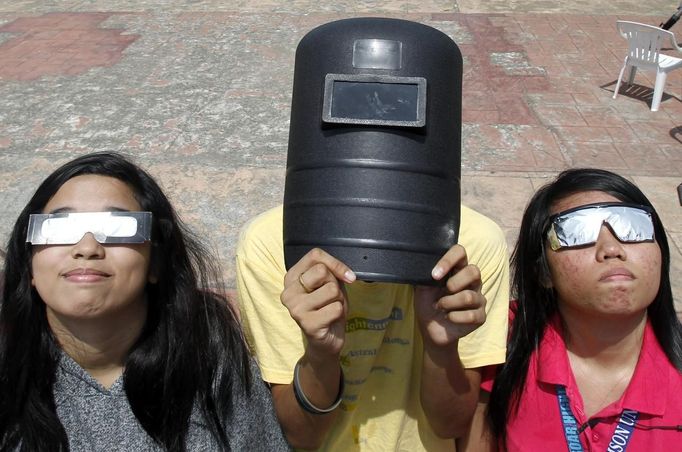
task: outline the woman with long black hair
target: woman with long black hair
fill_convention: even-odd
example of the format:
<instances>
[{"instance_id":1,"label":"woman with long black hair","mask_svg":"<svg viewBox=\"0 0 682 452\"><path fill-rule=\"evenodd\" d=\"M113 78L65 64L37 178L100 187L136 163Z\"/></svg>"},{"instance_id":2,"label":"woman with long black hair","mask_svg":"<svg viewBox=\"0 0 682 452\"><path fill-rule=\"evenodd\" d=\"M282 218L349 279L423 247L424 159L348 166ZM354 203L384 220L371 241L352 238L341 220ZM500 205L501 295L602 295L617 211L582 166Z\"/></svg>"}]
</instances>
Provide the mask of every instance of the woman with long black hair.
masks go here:
<instances>
[{"instance_id":1,"label":"woman with long black hair","mask_svg":"<svg viewBox=\"0 0 682 452\"><path fill-rule=\"evenodd\" d=\"M670 281L670 254L664 228L650 201L633 183L615 173L596 169L571 169L562 173L533 196L524 213L518 241L512 258L513 284L512 322L506 362L483 383L483 389L492 390L487 398L488 422L483 423L484 403L479 406L469 441L469 450L506 450L510 451L561 450L580 451L677 450L682 439L682 327L675 313Z\"/></svg>"},{"instance_id":2,"label":"woman with long black hair","mask_svg":"<svg viewBox=\"0 0 682 452\"><path fill-rule=\"evenodd\" d=\"M160 186L143 170L115 152L84 155L63 165L44 180L17 219L6 250L0 317L0 450L44 451L147 450L284 450L289 449L275 418L268 389L264 386L247 349L236 316L225 298L212 290L219 289L217 265L179 219Z\"/></svg>"}]
</instances>

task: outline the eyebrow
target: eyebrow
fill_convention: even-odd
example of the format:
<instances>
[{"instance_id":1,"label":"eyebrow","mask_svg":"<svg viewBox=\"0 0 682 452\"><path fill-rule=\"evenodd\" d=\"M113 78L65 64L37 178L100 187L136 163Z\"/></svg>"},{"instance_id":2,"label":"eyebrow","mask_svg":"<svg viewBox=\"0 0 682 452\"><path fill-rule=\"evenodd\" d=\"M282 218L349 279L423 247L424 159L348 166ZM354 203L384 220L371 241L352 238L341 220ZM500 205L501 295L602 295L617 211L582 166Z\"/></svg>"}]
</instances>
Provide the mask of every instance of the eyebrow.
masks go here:
<instances>
[{"instance_id":1,"label":"eyebrow","mask_svg":"<svg viewBox=\"0 0 682 452\"><path fill-rule=\"evenodd\" d=\"M75 208L69 207L61 207L48 212L48 214L71 213L76 212ZM100 212L131 212L131 210L112 206L108 206Z\"/></svg>"}]
</instances>

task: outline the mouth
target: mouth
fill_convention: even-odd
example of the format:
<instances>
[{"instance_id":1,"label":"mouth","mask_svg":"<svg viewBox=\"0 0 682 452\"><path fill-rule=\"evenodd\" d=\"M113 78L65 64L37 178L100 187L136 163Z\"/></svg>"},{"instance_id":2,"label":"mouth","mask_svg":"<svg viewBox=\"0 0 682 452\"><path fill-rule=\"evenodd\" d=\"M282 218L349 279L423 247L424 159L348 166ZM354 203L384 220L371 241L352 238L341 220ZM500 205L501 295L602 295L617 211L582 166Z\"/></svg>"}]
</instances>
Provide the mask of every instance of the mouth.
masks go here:
<instances>
[{"instance_id":1,"label":"mouth","mask_svg":"<svg viewBox=\"0 0 682 452\"><path fill-rule=\"evenodd\" d=\"M607 282L614 281L627 281L634 280L635 278L634 274L628 270L624 268L615 268L605 272L600 276L599 281Z\"/></svg>"},{"instance_id":2,"label":"mouth","mask_svg":"<svg viewBox=\"0 0 682 452\"><path fill-rule=\"evenodd\" d=\"M89 280L105 278L111 276L110 274L103 271L98 270L90 268L78 268L67 271L61 275L61 276L67 279L80 279Z\"/></svg>"}]
</instances>

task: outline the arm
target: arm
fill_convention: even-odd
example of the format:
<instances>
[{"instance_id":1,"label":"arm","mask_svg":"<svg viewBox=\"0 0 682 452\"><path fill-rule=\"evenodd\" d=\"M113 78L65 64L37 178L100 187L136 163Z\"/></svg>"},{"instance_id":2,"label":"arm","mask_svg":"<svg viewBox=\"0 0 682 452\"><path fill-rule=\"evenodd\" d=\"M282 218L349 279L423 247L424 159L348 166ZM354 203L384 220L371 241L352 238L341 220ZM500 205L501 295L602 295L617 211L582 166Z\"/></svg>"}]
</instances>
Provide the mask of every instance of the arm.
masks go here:
<instances>
[{"instance_id":1,"label":"arm","mask_svg":"<svg viewBox=\"0 0 682 452\"><path fill-rule=\"evenodd\" d=\"M486 417L486 412L490 393L481 389L478 403L472 420L469 427L468 433L464 437L456 439L456 450L459 452L497 452L498 448L489 429Z\"/></svg>"},{"instance_id":2,"label":"arm","mask_svg":"<svg viewBox=\"0 0 682 452\"><path fill-rule=\"evenodd\" d=\"M444 438L461 436L465 433L476 406L479 392L480 374L478 370L466 370L460 360L457 346L460 338L464 337L484 323L486 316L485 307L486 301L481 292L481 277L478 268L469 264L465 250L461 245L454 245L439 261L433 269L433 278L439 280L451 273L444 288L436 287L418 287L415 291L415 307L424 345L420 394L422 406L431 426L436 434Z\"/></svg>"},{"instance_id":3,"label":"arm","mask_svg":"<svg viewBox=\"0 0 682 452\"><path fill-rule=\"evenodd\" d=\"M341 374L339 355L344 343L347 302L341 282L352 283L356 277L347 266L321 250L313 249L288 271L284 279L284 288L280 299L300 328L306 339L305 351L300 359L299 386L306 398L316 407L324 409L333 405L339 393ZM293 383L274 385L272 390L275 407L282 427L290 443L295 447L313 449L320 446L334 422L337 410L324 414L312 414L302 408L295 396Z\"/></svg>"},{"instance_id":4,"label":"arm","mask_svg":"<svg viewBox=\"0 0 682 452\"><path fill-rule=\"evenodd\" d=\"M458 438L466 434L471 416L475 409L478 391L476 382L481 380L477 370L464 369L457 358L456 364L440 366L436 363L429 365L425 364L422 371L422 378L428 378L429 383L421 385L421 402L432 428L437 435L444 438Z\"/></svg>"},{"instance_id":5,"label":"arm","mask_svg":"<svg viewBox=\"0 0 682 452\"><path fill-rule=\"evenodd\" d=\"M294 309L299 320L311 317L301 314L305 309L296 310L296 300L307 300L306 294L297 278L304 270L300 264L288 275L285 267L282 231L282 207L278 206L256 217L245 226L241 233L236 258L236 280L238 285L240 314L245 335L257 359L263 380L270 384L277 417L288 440L296 447L312 448L324 438L336 417L335 413L314 417L300 408L293 394L292 378L295 364L300 359L302 363L299 375L301 389L308 399L319 408L327 408L338 394L340 368L337 354L333 353L314 355L315 348L309 348L301 327L293 317L288 308ZM310 288L315 287L315 272L304 275L304 282ZM343 295L344 303L332 303L326 312L346 303ZM339 287L337 280L333 278L327 288ZM315 265L308 259L309 268ZM333 339L334 333L326 336ZM335 332L339 327L331 327Z\"/></svg>"}]
</instances>

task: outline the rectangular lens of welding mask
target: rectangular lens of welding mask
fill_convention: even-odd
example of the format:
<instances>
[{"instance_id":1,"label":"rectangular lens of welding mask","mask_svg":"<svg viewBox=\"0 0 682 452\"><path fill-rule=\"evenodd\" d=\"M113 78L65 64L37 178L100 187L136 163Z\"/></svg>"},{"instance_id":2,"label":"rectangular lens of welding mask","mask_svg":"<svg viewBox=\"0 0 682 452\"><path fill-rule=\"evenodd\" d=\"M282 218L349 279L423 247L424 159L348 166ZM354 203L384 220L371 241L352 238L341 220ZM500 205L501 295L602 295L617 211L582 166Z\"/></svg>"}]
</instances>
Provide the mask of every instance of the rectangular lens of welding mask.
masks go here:
<instances>
[{"instance_id":1,"label":"rectangular lens of welding mask","mask_svg":"<svg viewBox=\"0 0 682 452\"><path fill-rule=\"evenodd\" d=\"M326 74L325 79L325 91L324 95L322 121L328 124L351 124L368 126L373 125L382 126L420 128L426 125L426 79L422 77L404 77L385 75L347 74Z\"/></svg>"},{"instance_id":2,"label":"rectangular lens of welding mask","mask_svg":"<svg viewBox=\"0 0 682 452\"><path fill-rule=\"evenodd\" d=\"M631 243L654 241L654 230L651 209L646 206L617 203L600 203L583 206L558 213L550 218L551 225L547 235L550 246L553 250L589 245L596 242L603 224L607 223L620 242Z\"/></svg>"},{"instance_id":3,"label":"rectangular lens of welding mask","mask_svg":"<svg viewBox=\"0 0 682 452\"><path fill-rule=\"evenodd\" d=\"M30 214L26 242L35 245L61 245L74 244L80 241L86 233L91 232L98 242L103 244L140 243L151 240L152 212L133 212L118 211L114 212L61 213L51 214Z\"/></svg>"}]
</instances>

